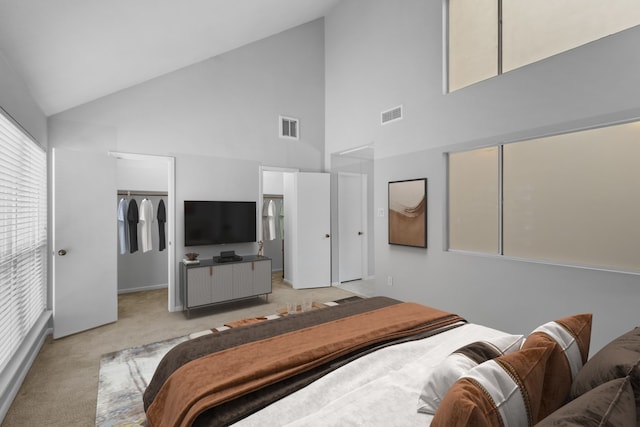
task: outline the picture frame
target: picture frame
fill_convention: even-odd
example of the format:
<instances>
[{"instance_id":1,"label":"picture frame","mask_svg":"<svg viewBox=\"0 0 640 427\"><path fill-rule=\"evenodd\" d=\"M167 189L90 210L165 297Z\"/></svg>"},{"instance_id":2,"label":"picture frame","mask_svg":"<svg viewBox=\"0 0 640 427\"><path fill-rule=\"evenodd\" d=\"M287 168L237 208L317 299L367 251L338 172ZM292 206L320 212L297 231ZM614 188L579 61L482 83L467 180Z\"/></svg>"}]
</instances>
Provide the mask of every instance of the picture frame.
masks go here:
<instances>
[{"instance_id":1,"label":"picture frame","mask_svg":"<svg viewBox=\"0 0 640 427\"><path fill-rule=\"evenodd\" d=\"M398 181L392 181L388 183L388 243L392 245L396 245L427 248L427 178L420 178Z\"/></svg>"}]
</instances>

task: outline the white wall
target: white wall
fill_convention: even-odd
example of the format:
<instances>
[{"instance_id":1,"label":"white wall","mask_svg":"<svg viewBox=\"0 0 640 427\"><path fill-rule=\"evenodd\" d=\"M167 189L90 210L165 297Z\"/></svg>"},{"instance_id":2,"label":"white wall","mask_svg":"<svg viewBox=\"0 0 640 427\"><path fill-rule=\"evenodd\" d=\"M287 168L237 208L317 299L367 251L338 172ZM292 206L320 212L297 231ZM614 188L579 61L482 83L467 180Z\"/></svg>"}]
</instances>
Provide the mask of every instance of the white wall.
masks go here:
<instances>
[{"instance_id":1,"label":"white wall","mask_svg":"<svg viewBox=\"0 0 640 427\"><path fill-rule=\"evenodd\" d=\"M610 339L638 325L637 308L640 304L640 279L638 275L556 266L444 251L445 169L444 151L475 147L615 121L640 117L640 56L636 55L640 37L640 26L449 94L443 93L443 2L415 0L396 2L380 0L344 0L326 17L325 38L326 62L326 161L335 152L371 143L375 146L375 209L387 207L387 181L424 177L429 178L428 213L428 250L387 245L387 217L375 217L376 283L379 294L406 300L413 300L459 313L469 320L515 333L527 333L538 324L579 312L594 312L592 352L598 349ZM379 125L380 112L400 104L404 106L404 120L384 126ZM387 287L387 276L392 276L394 285Z\"/></svg>"},{"instance_id":2,"label":"white wall","mask_svg":"<svg viewBox=\"0 0 640 427\"><path fill-rule=\"evenodd\" d=\"M283 172L278 171L274 171L264 170L263 173L263 194L276 195L283 195L284 191L284 183Z\"/></svg>"},{"instance_id":3,"label":"white wall","mask_svg":"<svg viewBox=\"0 0 640 427\"><path fill-rule=\"evenodd\" d=\"M321 170L323 166L324 138L324 20L317 20L105 97L89 103L55 115L50 118L52 144L57 147L94 149L165 155L174 155L182 153L257 161L273 166L294 166L312 170ZM300 118L301 140L278 139L278 117L282 113Z\"/></svg>"},{"instance_id":4,"label":"white wall","mask_svg":"<svg viewBox=\"0 0 640 427\"><path fill-rule=\"evenodd\" d=\"M50 143L53 147L101 152L113 151L176 157L176 175L176 249L174 263L178 264L189 250L184 247L183 200L258 200L260 165L299 168L312 171L322 170L324 166L324 20L316 20L268 38L50 117ZM280 114L300 118L301 139L297 141L278 138L278 118ZM257 244L245 244L223 249L233 249L240 254L257 253ZM198 247L201 256L219 255L221 247ZM176 267L176 284L180 272ZM182 301L178 290L177 301Z\"/></svg>"}]
</instances>

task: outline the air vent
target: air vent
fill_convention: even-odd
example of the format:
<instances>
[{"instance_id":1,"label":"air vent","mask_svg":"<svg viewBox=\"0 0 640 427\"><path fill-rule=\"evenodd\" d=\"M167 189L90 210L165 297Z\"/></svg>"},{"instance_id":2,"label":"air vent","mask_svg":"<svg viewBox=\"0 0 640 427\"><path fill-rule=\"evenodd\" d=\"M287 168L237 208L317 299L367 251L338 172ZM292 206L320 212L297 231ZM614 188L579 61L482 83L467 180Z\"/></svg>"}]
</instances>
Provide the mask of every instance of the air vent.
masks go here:
<instances>
[{"instance_id":1,"label":"air vent","mask_svg":"<svg viewBox=\"0 0 640 427\"><path fill-rule=\"evenodd\" d=\"M403 115L402 110L402 106L399 106L386 111L381 112L381 124L386 124L393 121L400 120L402 119Z\"/></svg>"},{"instance_id":2,"label":"air vent","mask_svg":"<svg viewBox=\"0 0 640 427\"><path fill-rule=\"evenodd\" d=\"M287 117L283 116L279 116L279 134L280 138L299 140L299 120L295 118Z\"/></svg>"}]
</instances>

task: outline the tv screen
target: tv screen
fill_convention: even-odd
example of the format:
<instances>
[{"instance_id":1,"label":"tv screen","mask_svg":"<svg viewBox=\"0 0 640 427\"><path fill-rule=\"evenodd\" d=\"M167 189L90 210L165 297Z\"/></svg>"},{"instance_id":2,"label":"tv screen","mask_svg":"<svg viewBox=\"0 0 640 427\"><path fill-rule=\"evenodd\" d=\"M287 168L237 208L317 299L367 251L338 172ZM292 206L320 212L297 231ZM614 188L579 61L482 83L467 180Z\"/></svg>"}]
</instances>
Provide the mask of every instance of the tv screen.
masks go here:
<instances>
[{"instance_id":1,"label":"tv screen","mask_svg":"<svg viewBox=\"0 0 640 427\"><path fill-rule=\"evenodd\" d=\"M212 245L231 243L256 242L256 202L205 201L184 201L185 246Z\"/></svg>"}]
</instances>

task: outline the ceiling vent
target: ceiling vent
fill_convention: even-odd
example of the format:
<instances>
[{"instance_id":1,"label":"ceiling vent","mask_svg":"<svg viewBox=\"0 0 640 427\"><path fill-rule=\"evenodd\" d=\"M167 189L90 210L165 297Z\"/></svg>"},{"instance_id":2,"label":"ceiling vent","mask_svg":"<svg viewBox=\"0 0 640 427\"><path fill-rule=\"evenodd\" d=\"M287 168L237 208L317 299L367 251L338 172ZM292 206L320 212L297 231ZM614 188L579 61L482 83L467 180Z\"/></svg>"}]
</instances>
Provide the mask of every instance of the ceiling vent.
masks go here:
<instances>
[{"instance_id":1,"label":"ceiling vent","mask_svg":"<svg viewBox=\"0 0 640 427\"><path fill-rule=\"evenodd\" d=\"M298 140L300 131L299 124L299 119L288 117L283 116L279 116L279 137L281 138Z\"/></svg>"},{"instance_id":2,"label":"ceiling vent","mask_svg":"<svg viewBox=\"0 0 640 427\"><path fill-rule=\"evenodd\" d=\"M389 123L393 121L401 120L403 118L402 105L397 107L396 107L386 111L381 112L381 124L383 125Z\"/></svg>"}]
</instances>

